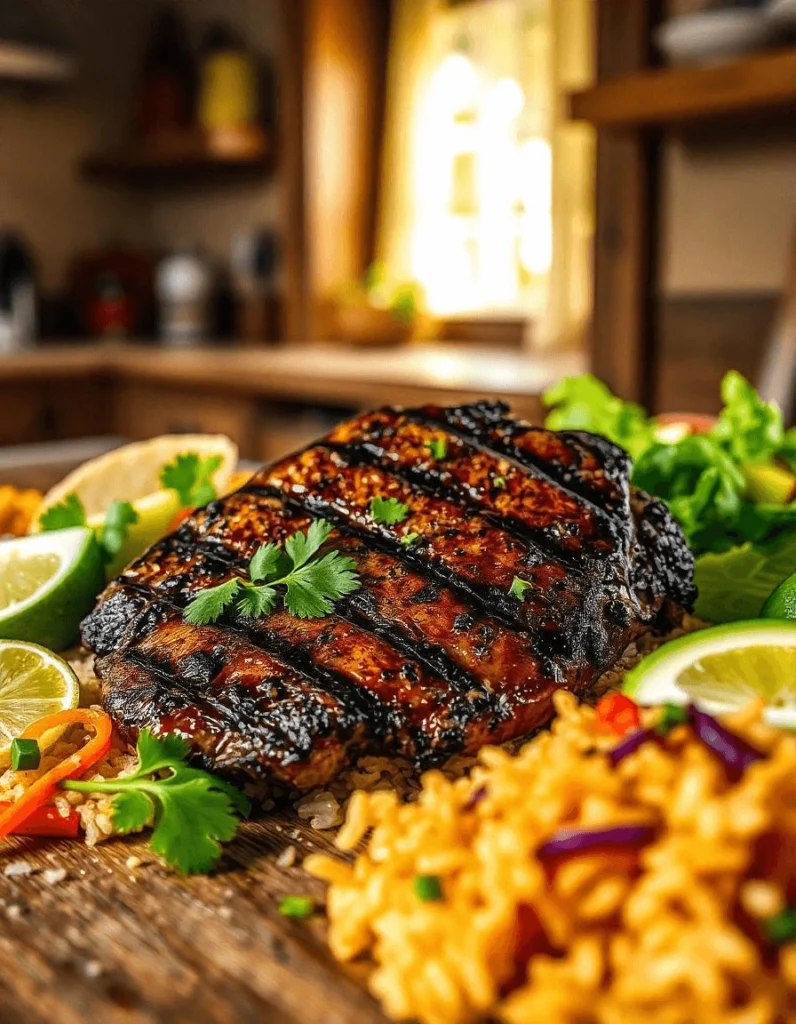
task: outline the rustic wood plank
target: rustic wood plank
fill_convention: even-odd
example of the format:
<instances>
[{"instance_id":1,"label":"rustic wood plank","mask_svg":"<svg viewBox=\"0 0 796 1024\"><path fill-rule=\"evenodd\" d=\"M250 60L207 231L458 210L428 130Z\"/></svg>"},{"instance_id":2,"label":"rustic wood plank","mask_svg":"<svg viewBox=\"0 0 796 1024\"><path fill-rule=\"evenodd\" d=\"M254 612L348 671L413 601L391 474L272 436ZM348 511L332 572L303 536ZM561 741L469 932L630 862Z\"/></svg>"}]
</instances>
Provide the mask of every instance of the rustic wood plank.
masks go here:
<instances>
[{"instance_id":1,"label":"rustic wood plank","mask_svg":"<svg viewBox=\"0 0 796 1024\"><path fill-rule=\"evenodd\" d=\"M796 47L701 67L643 71L604 81L592 88L573 94L569 102L570 117L587 121L600 128L637 127L642 125L674 123L765 108L796 105Z\"/></svg>"},{"instance_id":2,"label":"rustic wood plank","mask_svg":"<svg viewBox=\"0 0 796 1024\"><path fill-rule=\"evenodd\" d=\"M385 1019L362 985L362 973L336 965L326 948L322 916L302 924L279 916L276 900L284 894L303 893L322 899L323 887L302 872L299 860L312 851L330 851L330 839L308 828L292 811L286 810L244 825L213 876L184 879L165 870L149 855L145 840L135 837L112 840L91 850L75 841L11 840L0 852L0 1021L43 1021L76 1024L91 1020L108 1024L230 1024L249 1020L296 1024L382 1024ZM300 851L295 868L281 868L274 862L280 851L292 844ZM12 878L3 874L8 865L22 858L34 868L30 875ZM66 869L66 879L49 885L43 872L54 867ZM134 871L126 865L130 856L140 856L145 863Z\"/></svg>"}]
</instances>

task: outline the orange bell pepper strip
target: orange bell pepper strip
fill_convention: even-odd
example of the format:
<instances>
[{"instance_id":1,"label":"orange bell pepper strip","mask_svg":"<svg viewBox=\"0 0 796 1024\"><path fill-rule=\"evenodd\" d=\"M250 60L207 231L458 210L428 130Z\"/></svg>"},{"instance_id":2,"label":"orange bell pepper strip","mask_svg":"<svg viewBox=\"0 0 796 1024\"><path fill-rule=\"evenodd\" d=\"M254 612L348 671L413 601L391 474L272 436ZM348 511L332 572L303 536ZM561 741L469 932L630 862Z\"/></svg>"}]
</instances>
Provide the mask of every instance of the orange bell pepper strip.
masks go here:
<instances>
[{"instance_id":1,"label":"orange bell pepper strip","mask_svg":"<svg viewBox=\"0 0 796 1024\"><path fill-rule=\"evenodd\" d=\"M80 824L80 818L77 812L72 809L65 818L55 806L47 805L37 809L22 822L14 834L24 836L76 838L79 834ZM0 813L4 812L15 805L11 803L0 801Z\"/></svg>"},{"instance_id":2,"label":"orange bell pepper strip","mask_svg":"<svg viewBox=\"0 0 796 1024\"><path fill-rule=\"evenodd\" d=\"M94 736L79 750L65 758L33 783L21 797L0 814L0 838L19 831L21 826L37 811L51 800L62 780L80 776L105 756L110 748L112 733L111 719L103 712L90 709L77 709L59 712L45 717L33 723L22 733L20 738L37 740L52 729L76 724L80 724L94 729Z\"/></svg>"}]
</instances>

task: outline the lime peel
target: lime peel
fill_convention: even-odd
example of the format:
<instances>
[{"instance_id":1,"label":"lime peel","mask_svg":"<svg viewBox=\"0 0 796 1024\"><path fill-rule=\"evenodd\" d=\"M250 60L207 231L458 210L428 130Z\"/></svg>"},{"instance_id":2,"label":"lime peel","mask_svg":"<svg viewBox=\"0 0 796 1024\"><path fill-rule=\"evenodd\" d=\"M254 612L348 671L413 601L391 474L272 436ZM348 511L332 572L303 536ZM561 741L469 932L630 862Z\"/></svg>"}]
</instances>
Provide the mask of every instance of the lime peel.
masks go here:
<instances>
[{"instance_id":1,"label":"lime peel","mask_svg":"<svg viewBox=\"0 0 796 1024\"><path fill-rule=\"evenodd\" d=\"M623 691L642 705L692 702L713 713L724 713L736 710L755 698L762 698L766 705L765 718L773 724L796 729L796 622L769 620L750 620L709 628L671 641L648 656L626 675Z\"/></svg>"}]
</instances>

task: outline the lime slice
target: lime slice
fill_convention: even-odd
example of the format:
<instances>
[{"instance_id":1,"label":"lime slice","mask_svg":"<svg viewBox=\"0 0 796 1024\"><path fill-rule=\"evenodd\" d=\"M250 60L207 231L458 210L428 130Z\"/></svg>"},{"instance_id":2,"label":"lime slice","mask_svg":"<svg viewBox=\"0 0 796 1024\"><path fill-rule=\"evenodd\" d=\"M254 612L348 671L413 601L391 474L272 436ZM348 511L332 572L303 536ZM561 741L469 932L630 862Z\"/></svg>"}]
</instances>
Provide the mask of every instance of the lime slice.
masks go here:
<instances>
[{"instance_id":1,"label":"lime slice","mask_svg":"<svg viewBox=\"0 0 796 1024\"><path fill-rule=\"evenodd\" d=\"M773 619L796 620L796 572L783 581L772 593L766 601L761 612L762 618Z\"/></svg>"},{"instance_id":2,"label":"lime slice","mask_svg":"<svg viewBox=\"0 0 796 1024\"><path fill-rule=\"evenodd\" d=\"M64 649L76 640L80 621L93 606L96 596L105 581L101 555L92 529L77 527L63 530L0 542L0 638L7 640L21 640L32 641L57 650Z\"/></svg>"},{"instance_id":3,"label":"lime slice","mask_svg":"<svg viewBox=\"0 0 796 1024\"><path fill-rule=\"evenodd\" d=\"M711 713L724 713L741 707L754 697L762 697L766 705L765 717L773 724L791 728L796 727L796 622L753 620L714 627L684 636L664 645L646 658L626 675L623 691L643 705L693 702Z\"/></svg>"},{"instance_id":4,"label":"lime slice","mask_svg":"<svg viewBox=\"0 0 796 1024\"><path fill-rule=\"evenodd\" d=\"M51 652L37 645L13 640L0 640L0 768L6 768L10 762L10 745L30 724L50 714L79 707L79 686L77 678L67 664ZM55 729L45 734L39 742L40 749L45 750L55 742L62 733L63 729Z\"/></svg>"},{"instance_id":5,"label":"lime slice","mask_svg":"<svg viewBox=\"0 0 796 1024\"><path fill-rule=\"evenodd\" d=\"M148 547L169 532L172 521L180 510L180 503L175 491L161 488L160 471L179 454L195 453L202 457L220 454L222 462L212 478L218 492L222 494L238 462L238 447L224 435L186 435L166 435L124 446L82 464L45 495L39 511L39 516L52 506L63 501L71 494L76 494L83 506L90 526L102 526L109 506L115 501L131 502L139 517L137 522L129 527L122 549L107 570L108 577L113 576Z\"/></svg>"}]
</instances>

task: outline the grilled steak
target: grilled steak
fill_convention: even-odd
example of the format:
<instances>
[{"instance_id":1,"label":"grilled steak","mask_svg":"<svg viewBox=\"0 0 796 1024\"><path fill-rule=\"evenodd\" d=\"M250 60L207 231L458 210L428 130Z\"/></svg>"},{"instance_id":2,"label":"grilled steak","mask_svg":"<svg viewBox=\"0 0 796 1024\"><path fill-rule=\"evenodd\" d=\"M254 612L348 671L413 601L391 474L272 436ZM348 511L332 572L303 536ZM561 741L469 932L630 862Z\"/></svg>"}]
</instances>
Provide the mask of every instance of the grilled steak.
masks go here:
<instances>
[{"instance_id":1,"label":"grilled steak","mask_svg":"<svg viewBox=\"0 0 796 1024\"><path fill-rule=\"evenodd\" d=\"M460 407L378 411L344 423L319 443L258 473L243 489L202 509L173 534L150 549L109 586L83 625L83 641L94 651L106 707L127 736L144 727L185 735L204 764L232 777L272 778L302 788L319 785L363 752L402 754L423 767L530 731L547 721L557 687L583 693L642 631L665 626L694 600L693 561L679 529L663 505L629 486L629 459L620 449L593 434L548 432L509 417L505 405L484 402ZM245 575L249 560L262 543L284 541L320 516L335 526L325 545L352 558L363 585L322 618L299 619L281 607L256 619L231 609L213 626L186 624L182 610L200 590ZM372 498L396 498L408 508L401 524L384 525L371 514ZM528 584L520 598L515 580Z\"/></svg>"}]
</instances>

